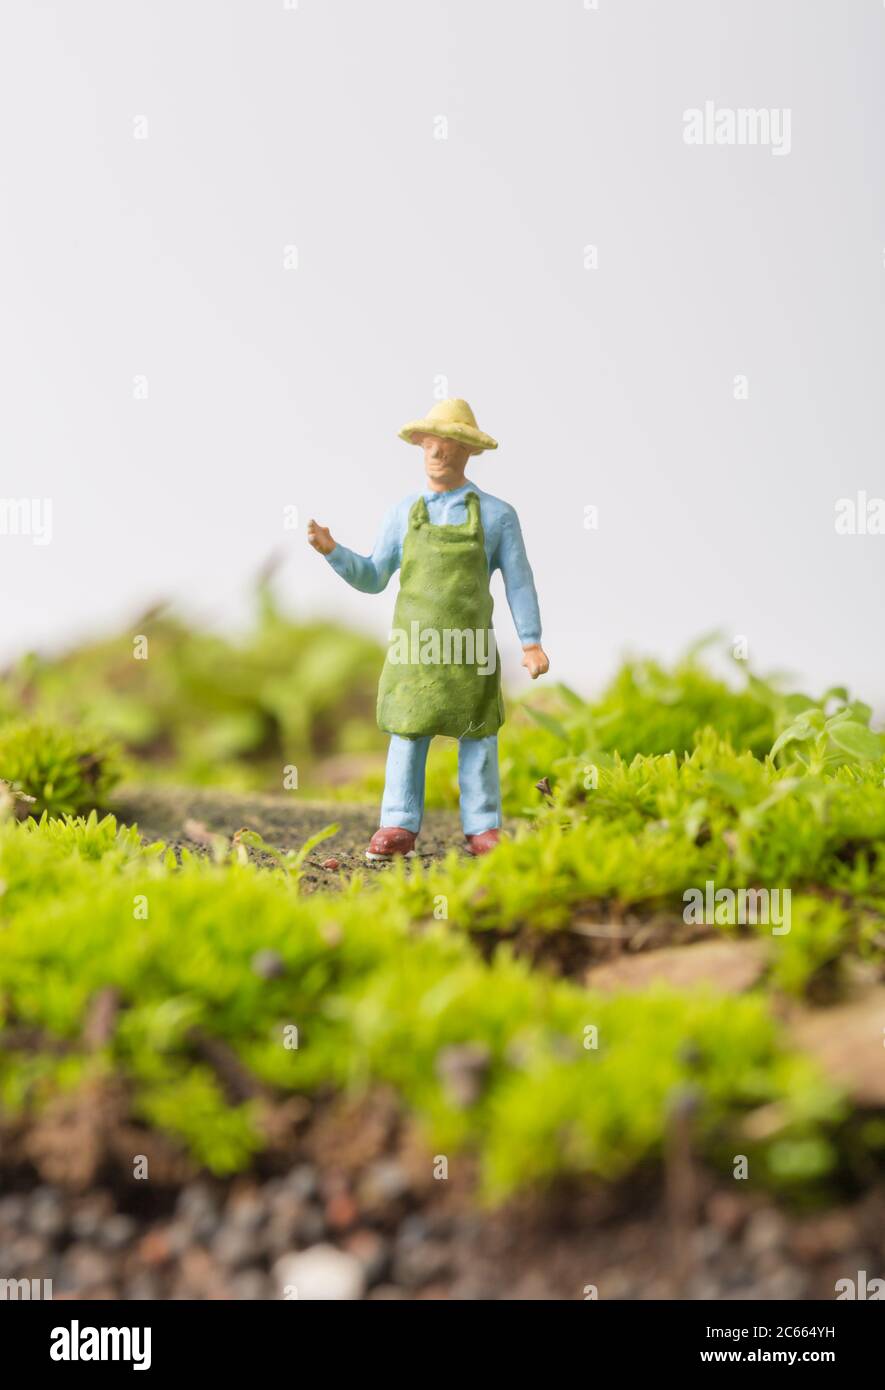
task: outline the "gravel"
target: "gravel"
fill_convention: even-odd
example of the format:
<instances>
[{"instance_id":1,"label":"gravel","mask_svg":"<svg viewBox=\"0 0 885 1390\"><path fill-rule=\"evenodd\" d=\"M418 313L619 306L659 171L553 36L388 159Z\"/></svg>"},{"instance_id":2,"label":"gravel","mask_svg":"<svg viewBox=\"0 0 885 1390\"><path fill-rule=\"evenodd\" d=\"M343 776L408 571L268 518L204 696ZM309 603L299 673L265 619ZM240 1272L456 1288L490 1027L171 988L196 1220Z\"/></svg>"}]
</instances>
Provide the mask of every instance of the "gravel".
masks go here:
<instances>
[{"instance_id":1,"label":"gravel","mask_svg":"<svg viewBox=\"0 0 885 1390\"><path fill-rule=\"evenodd\" d=\"M880 1276L885 1193L875 1193L854 1206L789 1218L764 1197L711 1185L695 1228L686 1234L691 1266L682 1289L672 1286L672 1257L665 1204L651 1204L642 1219L587 1218L571 1208L566 1222L540 1204L532 1217L517 1209L500 1214L482 1214L468 1204L456 1205L437 1183L419 1192L399 1155L369 1159L346 1183L341 1173L322 1172L312 1163L299 1163L286 1174L266 1180L191 1181L178 1192L155 1193L150 1214L125 1209L127 1192L72 1193L47 1183L0 1198L0 1270L5 1278L52 1278L56 1295L132 1299L282 1299L293 1285L299 1299L318 1300L464 1298L581 1298L586 1283L597 1283L600 1298L817 1299L834 1297L834 1280L864 1269Z\"/></svg>"}]
</instances>

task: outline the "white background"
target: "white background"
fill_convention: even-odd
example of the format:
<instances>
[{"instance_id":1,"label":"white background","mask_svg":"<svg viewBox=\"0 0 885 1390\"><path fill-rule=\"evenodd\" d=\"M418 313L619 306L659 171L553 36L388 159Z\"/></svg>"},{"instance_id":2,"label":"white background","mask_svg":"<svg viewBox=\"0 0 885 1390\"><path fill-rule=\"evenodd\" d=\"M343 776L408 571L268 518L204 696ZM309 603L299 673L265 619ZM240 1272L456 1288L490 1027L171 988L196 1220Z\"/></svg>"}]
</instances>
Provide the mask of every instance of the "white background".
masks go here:
<instances>
[{"instance_id":1,"label":"white background","mask_svg":"<svg viewBox=\"0 0 885 1390\"><path fill-rule=\"evenodd\" d=\"M368 551L385 507L420 484L420 453L395 438L399 425L429 409L439 374L502 446L474 464L475 481L518 507L535 573L553 673L593 690L626 648L669 656L711 626L744 636L759 668L790 668L812 688L840 680L881 703L885 536L837 536L835 502L860 490L883 497L884 5L866 0L597 0L414 0L168 0L5 0L0 31L0 496L53 498L53 543L0 535L0 658L34 647L52 649L129 621L152 600L171 597L202 621L242 624L252 575L273 550L283 548L282 593L301 614L335 613L384 635L395 597L353 594L306 545L303 522L313 514L351 547ZM684 145L683 111L710 99L720 106L790 107L792 151ZM516 639L496 580L499 637L512 662ZM284 506L299 507L301 529L283 531ZM749 377L749 400L733 399L734 375ZM585 506L599 507L599 530L584 529ZM149 399L132 398L136 375L148 377ZM583 268L586 245L598 246L598 270ZM284 247L295 245L299 268L284 270ZM136 117L147 119L148 139L135 140Z\"/></svg>"}]
</instances>

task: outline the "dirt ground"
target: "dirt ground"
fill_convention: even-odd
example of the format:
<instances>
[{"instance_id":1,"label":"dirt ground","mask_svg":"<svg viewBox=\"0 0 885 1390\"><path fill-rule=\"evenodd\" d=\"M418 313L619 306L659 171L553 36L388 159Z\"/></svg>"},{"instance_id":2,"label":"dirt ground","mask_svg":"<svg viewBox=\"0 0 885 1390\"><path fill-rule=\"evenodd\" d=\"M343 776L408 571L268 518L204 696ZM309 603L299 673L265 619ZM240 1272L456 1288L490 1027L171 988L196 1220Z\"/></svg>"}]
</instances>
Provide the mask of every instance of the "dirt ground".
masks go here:
<instances>
[{"instance_id":1,"label":"dirt ground","mask_svg":"<svg viewBox=\"0 0 885 1390\"><path fill-rule=\"evenodd\" d=\"M299 849L308 838L335 822L341 826L336 836L322 842L308 859L301 885L302 892L335 889L338 873L350 874L357 870L383 874L389 865L365 859L365 851L378 824L378 808L337 802L299 801L296 796L240 795L209 789L203 791L164 789L124 789L111 806L120 821L137 824L145 840L163 840L173 847L205 848L205 832L230 836L243 827L257 831L268 844L279 850ZM416 858L426 862L442 858L453 849L467 854L457 812L428 811L416 847ZM340 868L332 871L321 866L331 857L337 860Z\"/></svg>"}]
</instances>

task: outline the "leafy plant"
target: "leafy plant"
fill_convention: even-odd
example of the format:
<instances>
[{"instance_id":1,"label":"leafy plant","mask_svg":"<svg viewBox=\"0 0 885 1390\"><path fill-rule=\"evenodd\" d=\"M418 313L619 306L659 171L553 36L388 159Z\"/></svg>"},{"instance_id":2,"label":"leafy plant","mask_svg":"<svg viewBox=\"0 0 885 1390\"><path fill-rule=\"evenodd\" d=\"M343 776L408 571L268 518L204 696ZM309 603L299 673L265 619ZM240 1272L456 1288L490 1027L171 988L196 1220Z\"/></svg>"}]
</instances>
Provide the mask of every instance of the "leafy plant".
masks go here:
<instances>
[{"instance_id":1,"label":"leafy plant","mask_svg":"<svg viewBox=\"0 0 885 1390\"><path fill-rule=\"evenodd\" d=\"M826 712L827 696L821 705L810 704L802 707L775 741L770 752L773 758L786 751L788 756L812 773L846 765L867 763L879 759L885 752L885 736L870 730L871 707L859 701L849 702L845 691L832 692L845 701L830 716Z\"/></svg>"},{"instance_id":2,"label":"leafy plant","mask_svg":"<svg viewBox=\"0 0 885 1390\"><path fill-rule=\"evenodd\" d=\"M276 866L296 884L301 880L304 862L317 846L338 833L341 827L339 823L334 823L322 829L306 840L298 850L280 851L266 842L258 832L244 828L234 834L234 852L238 854L242 862L246 862L240 854L240 847L244 849L250 848L272 859Z\"/></svg>"}]
</instances>

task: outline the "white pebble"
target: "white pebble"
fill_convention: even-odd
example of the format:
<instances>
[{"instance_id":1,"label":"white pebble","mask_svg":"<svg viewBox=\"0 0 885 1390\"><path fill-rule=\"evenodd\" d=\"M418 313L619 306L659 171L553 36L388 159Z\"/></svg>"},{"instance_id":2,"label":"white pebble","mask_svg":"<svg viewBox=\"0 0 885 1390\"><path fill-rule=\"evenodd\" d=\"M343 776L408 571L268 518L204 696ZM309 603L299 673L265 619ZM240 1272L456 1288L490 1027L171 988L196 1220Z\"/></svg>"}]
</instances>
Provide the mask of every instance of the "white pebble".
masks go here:
<instances>
[{"instance_id":1,"label":"white pebble","mask_svg":"<svg viewBox=\"0 0 885 1390\"><path fill-rule=\"evenodd\" d=\"M286 1299L335 1301L361 1299L365 1290L365 1275L361 1262L354 1256L327 1244L318 1244L302 1252L283 1255L274 1265L274 1277L279 1297Z\"/></svg>"}]
</instances>

